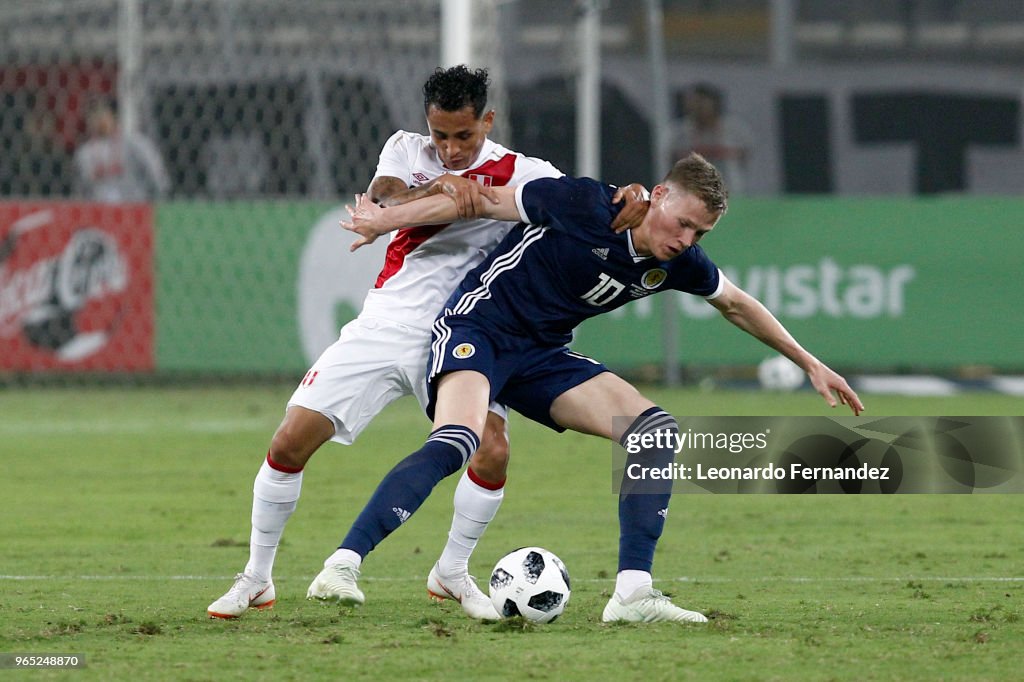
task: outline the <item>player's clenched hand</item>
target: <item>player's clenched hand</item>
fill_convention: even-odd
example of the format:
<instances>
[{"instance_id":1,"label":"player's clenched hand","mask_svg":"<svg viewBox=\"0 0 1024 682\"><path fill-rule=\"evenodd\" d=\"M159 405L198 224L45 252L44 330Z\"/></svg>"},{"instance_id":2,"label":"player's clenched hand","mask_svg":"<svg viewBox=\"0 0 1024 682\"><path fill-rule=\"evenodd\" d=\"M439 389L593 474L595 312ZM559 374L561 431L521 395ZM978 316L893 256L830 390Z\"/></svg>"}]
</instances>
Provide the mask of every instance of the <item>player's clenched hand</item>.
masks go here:
<instances>
[{"instance_id":1,"label":"player's clenched hand","mask_svg":"<svg viewBox=\"0 0 1024 682\"><path fill-rule=\"evenodd\" d=\"M450 174L444 174L437 179L436 184L439 190L451 198L456 204L460 219L474 218L482 213L484 205L484 199L496 204L498 200L492 188L484 186L474 180Z\"/></svg>"},{"instance_id":2,"label":"player's clenched hand","mask_svg":"<svg viewBox=\"0 0 1024 682\"><path fill-rule=\"evenodd\" d=\"M350 247L350 251L354 251L363 246L372 243L379 236L387 231L380 223L380 219L383 209L370 200L366 194L355 194L355 207L348 205L344 206L351 217L351 222L340 220L340 225L345 229L360 235L360 239L356 240Z\"/></svg>"},{"instance_id":3,"label":"player's clenched hand","mask_svg":"<svg viewBox=\"0 0 1024 682\"><path fill-rule=\"evenodd\" d=\"M625 200L625 204L613 222L611 227L616 234L639 226L643 220L650 207L649 194L645 187L635 182L625 187L619 188L613 196L611 203L615 204Z\"/></svg>"},{"instance_id":4,"label":"player's clenched hand","mask_svg":"<svg viewBox=\"0 0 1024 682\"><path fill-rule=\"evenodd\" d=\"M856 393L842 376L823 364L819 364L808 373L811 383L818 393L822 395L831 407L836 407L839 403L848 405L856 417L865 409L863 404Z\"/></svg>"}]
</instances>

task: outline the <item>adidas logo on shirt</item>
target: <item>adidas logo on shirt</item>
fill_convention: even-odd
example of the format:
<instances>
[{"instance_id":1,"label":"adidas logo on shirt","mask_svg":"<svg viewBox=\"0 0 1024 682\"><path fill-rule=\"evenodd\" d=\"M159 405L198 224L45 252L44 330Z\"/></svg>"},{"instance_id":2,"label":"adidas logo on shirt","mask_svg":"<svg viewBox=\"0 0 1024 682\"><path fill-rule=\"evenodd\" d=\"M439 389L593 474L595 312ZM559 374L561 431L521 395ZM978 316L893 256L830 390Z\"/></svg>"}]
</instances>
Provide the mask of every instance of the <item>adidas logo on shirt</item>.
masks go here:
<instances>
[{"instance_id":1,"label":"adidas logo on shirt","mask_svg":"<svg viewBox=\"0 0 1024 682\"><path fill-rule=\"evenodd\" d=\"M400 525L407 521L410 517L411 513L401 508L395 507L391 510L397 515Z\"/></svg>"},{"instance_id":2,"label":"adidas logo on shirt","mask_svg":"<svg viewBox=\"0 0 1024 682\"><path fill-rule=\"evenodd\" d=\"M592 249L592 253L597 256L602 260L606 260L609 253L609 248L605 247L603 248L596 248Z\"/></svg>"}]
</instances>

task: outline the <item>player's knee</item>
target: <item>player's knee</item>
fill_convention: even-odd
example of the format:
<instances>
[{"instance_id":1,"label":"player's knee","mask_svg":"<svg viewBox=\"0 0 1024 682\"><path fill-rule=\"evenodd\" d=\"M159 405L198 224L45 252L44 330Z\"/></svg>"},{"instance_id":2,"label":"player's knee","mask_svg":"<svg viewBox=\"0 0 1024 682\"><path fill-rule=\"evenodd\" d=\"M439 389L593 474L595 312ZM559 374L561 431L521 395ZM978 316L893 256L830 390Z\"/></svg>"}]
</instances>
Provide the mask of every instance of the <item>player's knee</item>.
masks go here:
<instances>
[{"instance_id":1,"label":"player's knee","mask_svg":"<svg viewBox=\"0 0 1024 682\"><path fill-rule=\"evenodd\" d=\"M269 452L270 459L283 466L291 468L300 468L304 467L315 451L325 440L317 434L312 433L298 425L287 420L279 426L272 439Z\"/></svg>"},{"instance_id":2,"label":"player's knee","mask_svg":"<svg viewBox=\"0 0 1024 682\"><path fill-rule=\"evenodd\" d=\"M317 449L334 435L334 423L323 414L296 406L290 406L284 419L273 436L269 453L271 460L286 467L295 468L302 468Z\"/></svg>"},{"instance_id":3,"label":"player's knee","mask_svg":"<svg viewBox=\"0 0 1024 682\"><path fill-rule=\"evenodd\" d=\"M488 429L480 446L470 459L469 465L477 475L488 481L495 482L504 480L510 451L508 437L503 433L493 429Z\"/></svg>"}]
</instances>

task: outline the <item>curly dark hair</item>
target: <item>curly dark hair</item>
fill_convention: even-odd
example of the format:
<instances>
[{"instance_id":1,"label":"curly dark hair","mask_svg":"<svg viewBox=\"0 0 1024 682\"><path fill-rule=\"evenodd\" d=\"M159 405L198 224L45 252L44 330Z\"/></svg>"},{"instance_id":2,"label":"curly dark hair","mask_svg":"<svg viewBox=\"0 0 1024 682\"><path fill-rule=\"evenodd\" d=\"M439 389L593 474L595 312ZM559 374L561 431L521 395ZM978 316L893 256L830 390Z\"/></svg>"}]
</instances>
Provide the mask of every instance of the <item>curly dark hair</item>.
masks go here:
<instances>
[{"instance_id":1,"label":"curly dark hair","mask_svg":"<svg viewBox=\"0 0 1024 682\"><path fill-rule=\"evenodd\" d=\"M487 93L490 83L487 69L470 70L466 65L458 65L447 69L437 68L423 86L424 106L426 111L432 104L443 111L451 112L457 111L467 106L473 106L475 119L483 115L487 101Z\"/></svg>"}]
</instances>

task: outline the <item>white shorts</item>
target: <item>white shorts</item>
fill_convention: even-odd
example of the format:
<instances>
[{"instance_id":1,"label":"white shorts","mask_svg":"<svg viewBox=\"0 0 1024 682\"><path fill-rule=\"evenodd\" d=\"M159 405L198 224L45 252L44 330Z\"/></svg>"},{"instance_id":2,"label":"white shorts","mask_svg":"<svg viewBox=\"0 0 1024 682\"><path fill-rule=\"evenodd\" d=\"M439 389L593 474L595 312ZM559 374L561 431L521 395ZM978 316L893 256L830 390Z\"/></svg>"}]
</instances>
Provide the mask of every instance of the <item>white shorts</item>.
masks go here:
<instances>
[{"instance_id":1,"label":"white shorts","mask_svg":"<svg viewBox=\"0 0 1024 682\"><path fill-rule=\"evenodd\" d=\"M288 401L288 407L295 405L321 413L333 422L336 430L332 440L346 445L351 444L380 411L396 399L408 395L414 395L424 412L427 404L426 370L430 350L431 332L382 319L359 317L342 328L338 340L324 351L306 374ZM493 402L488 408L506 420L507 409Z\"/></svg>"}]
</instances>

